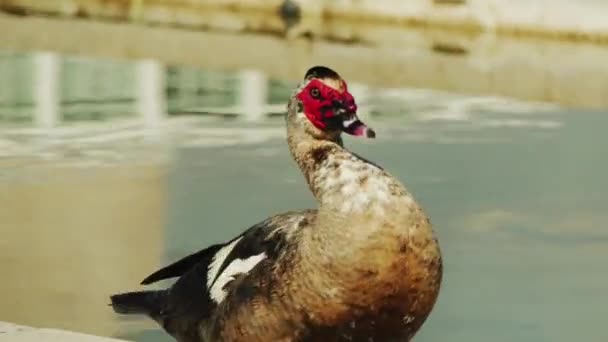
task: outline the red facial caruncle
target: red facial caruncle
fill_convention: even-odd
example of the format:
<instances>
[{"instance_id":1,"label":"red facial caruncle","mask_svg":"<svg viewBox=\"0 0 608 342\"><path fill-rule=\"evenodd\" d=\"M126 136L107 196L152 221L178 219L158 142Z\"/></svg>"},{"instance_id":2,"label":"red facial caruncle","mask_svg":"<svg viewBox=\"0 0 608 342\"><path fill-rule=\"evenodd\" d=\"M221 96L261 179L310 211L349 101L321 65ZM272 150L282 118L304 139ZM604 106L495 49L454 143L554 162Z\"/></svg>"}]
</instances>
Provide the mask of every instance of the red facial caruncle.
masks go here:
<instances>
[{"instance_id":1,"label":"red facial caruncle","mask_svg":"<svg viewBox=\"0 0 608 342\"><path fill-rule=\"evenodd\" d=\"M321 130L341 130L351 135L360 136L374 137L375 133L359 120L356 114L357 110L357 106L354 98L348 91L346 83L342 81L342 90L335 89L318 79L313 79L296 95L297 99L301 101L305 115L314 126Z\"/></svg>"}]
</instances>

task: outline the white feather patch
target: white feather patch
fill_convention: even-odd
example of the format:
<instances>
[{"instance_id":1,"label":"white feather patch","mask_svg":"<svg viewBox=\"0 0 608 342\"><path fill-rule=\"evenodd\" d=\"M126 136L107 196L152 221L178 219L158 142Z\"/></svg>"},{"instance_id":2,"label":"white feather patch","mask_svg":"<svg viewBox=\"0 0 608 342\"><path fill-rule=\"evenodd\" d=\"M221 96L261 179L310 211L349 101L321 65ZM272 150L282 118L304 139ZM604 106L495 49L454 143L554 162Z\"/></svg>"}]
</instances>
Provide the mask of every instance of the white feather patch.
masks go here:
<instances>
[{"instance_id":1,"label":"white feather patch","mask_svg":"<svg viewBox=\"0 0 608 342\"><path fill-rule=\"evenodd\" d=\"M218 303L222 302L227 294L223 287L230 281L233 280L236 275L249 272L253 268L267 256L264 252L244 259L236 259L231 262L218 277L216 281L213 284L210 290L210 297Z\"/></svg>"},{"instance_id":2,"label":"white feather patch","mask_svg":"<svg viewBox=\"0 0 608 342\"><path fill-rule=\"evenodd\" d=\"M220 268L226 258L234 248L237 243L243 238L241 237L240 237L229 244L221 248L214 256L211 262L208 267L207 280L207 289L210 289L213 284L215 278L216 278Z\"/></svg>"}]
</instances>

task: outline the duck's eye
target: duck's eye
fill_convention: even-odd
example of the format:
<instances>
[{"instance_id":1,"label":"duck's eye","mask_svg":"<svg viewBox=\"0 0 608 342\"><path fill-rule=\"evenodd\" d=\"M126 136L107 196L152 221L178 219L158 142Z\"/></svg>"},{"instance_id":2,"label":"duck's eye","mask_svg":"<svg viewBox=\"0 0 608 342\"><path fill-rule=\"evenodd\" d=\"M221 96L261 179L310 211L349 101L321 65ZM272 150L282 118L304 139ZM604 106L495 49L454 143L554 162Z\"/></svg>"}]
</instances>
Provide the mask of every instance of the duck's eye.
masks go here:
<instances>
[{"instance_id":1,"label":"duck's eye","mask_svg":"<svg viewBox=\"0 0 608 342\"><path fill-rule=\"evenodd\" d=\"M318 99L320 96L320 92L318 88L312 88L310 91L311 96L316 99Z\"/></svg>"}]
</instances>

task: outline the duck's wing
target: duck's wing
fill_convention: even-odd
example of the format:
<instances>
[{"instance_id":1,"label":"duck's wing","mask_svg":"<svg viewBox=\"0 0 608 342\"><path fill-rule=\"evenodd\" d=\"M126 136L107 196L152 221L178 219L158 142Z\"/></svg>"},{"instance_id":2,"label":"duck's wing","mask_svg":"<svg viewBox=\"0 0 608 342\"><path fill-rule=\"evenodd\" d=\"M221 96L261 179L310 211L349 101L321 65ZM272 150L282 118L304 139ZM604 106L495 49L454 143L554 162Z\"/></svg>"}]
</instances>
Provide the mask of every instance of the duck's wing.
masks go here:
<instances>
[{"instance_id":1,"label":"duck's wing","mask_svg":"<svg viewBox=\"0 0 608 342\"><path fill-rule=\"evenodd\" d=\"M251 227L240 236L228 243L216 252L211 261L206 268L192 273L199 273L206 272L206 291L209 299L216 303L222 302L228 292L229 284L241 275L248 274L254 267L262 262L272 264L283 254L291 250L289 246L297 242L298 233L303 229L310 226L317 214L315 210L289 212L273 216Z\"/></svg>"},{"instance_id":2,"label":"duck's wing","mask_svg":"<svg viewBox=\"0 0 608 342\"><path fill-rule=\"evenodd\" d=\"M276 253L281 246L284 234L291 232L291 230L299 226L295 223L300 223L305 218L316 215L316 210L305 210L303 211L293 211L273 216L249 228L245 232L231 240L221 244L216 244L194 253L158 270L144 278L140 284L147 285L166 279L180 277L198 265L203 264L207 266L211 269L214 264L215 267L215 276L221 274L233 259L242 259L265 252L270 254ZM222 251L224 255L217 254ZM221 258L223 262L217 261Z\"/></svg>"},{"instance_id":3,"label":"duck's wing","mask_svg":"<svg viewBox=\"0 0 608 342\"><path fill-rule=\"evenodd\" d=\"M146 314L156 320L165 330L179 341L201 341L205 339L200 335L207 325L207 321L213 314L220 303L224 300L236 279L247 279L245 275L261 262L273 263L285 253L290 250L289 246L297 241L298 233L310 226L316 216L316 210L288 212L273 216L251 227L232 240L203 249L153 273L144 279L142 283L149 284L159 280L174 277L180 278L166 290L153 290L125 293L112 296L112 304L116 312L127 314Z\"/></svg>"},{"instance_id":4,"label":"duck's wing","mask_svg":"<svg viewBox=\"0 0 608 342\"><path fill-rule=\"evenodd\" d=\"M197 252L183 258L165 267L160 269L149 275L140 283L143 285L148 285L156 282L162 280L181 276L199 263L207 261L208 262L223 245L221 244L216 244Z\"/></svg>"}]
</instances>

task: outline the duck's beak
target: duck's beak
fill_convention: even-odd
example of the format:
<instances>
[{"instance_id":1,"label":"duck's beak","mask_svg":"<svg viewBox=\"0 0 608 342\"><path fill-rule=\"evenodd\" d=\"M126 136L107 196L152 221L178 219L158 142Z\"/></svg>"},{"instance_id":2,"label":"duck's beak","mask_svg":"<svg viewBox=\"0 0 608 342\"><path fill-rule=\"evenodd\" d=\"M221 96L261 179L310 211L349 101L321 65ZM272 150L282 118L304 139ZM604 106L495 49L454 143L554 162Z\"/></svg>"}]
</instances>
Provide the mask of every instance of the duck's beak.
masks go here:
<instances>
[{"instance_id":1,"label":"duck's beak","mask_svg":"<svg viewBox=\"0 0 608 342\"><path fill-rule=\"evenodd\" d=\"M356 105L345 105L341 103L336 106L336 114L342 118L342 130L346 133L354 136L358 136L370 138L375 138L376 135L374 130L370 128L359 119L356 113L357 109Z\"/></svg>"},{"instance_id":2,"label":"duck's beak","mask_svg":"<svg viewBox=\"0 0 608 342\"><path fill-rule=\"evenodd\" d=\"M360 136L370 138L375 138L376 134L374 130L370 128L361 121L360 121L355 114L352 119L343 121L343 127L344 125L343 131L348 134L356 136Z\"/></svg>"}]
</instances>

